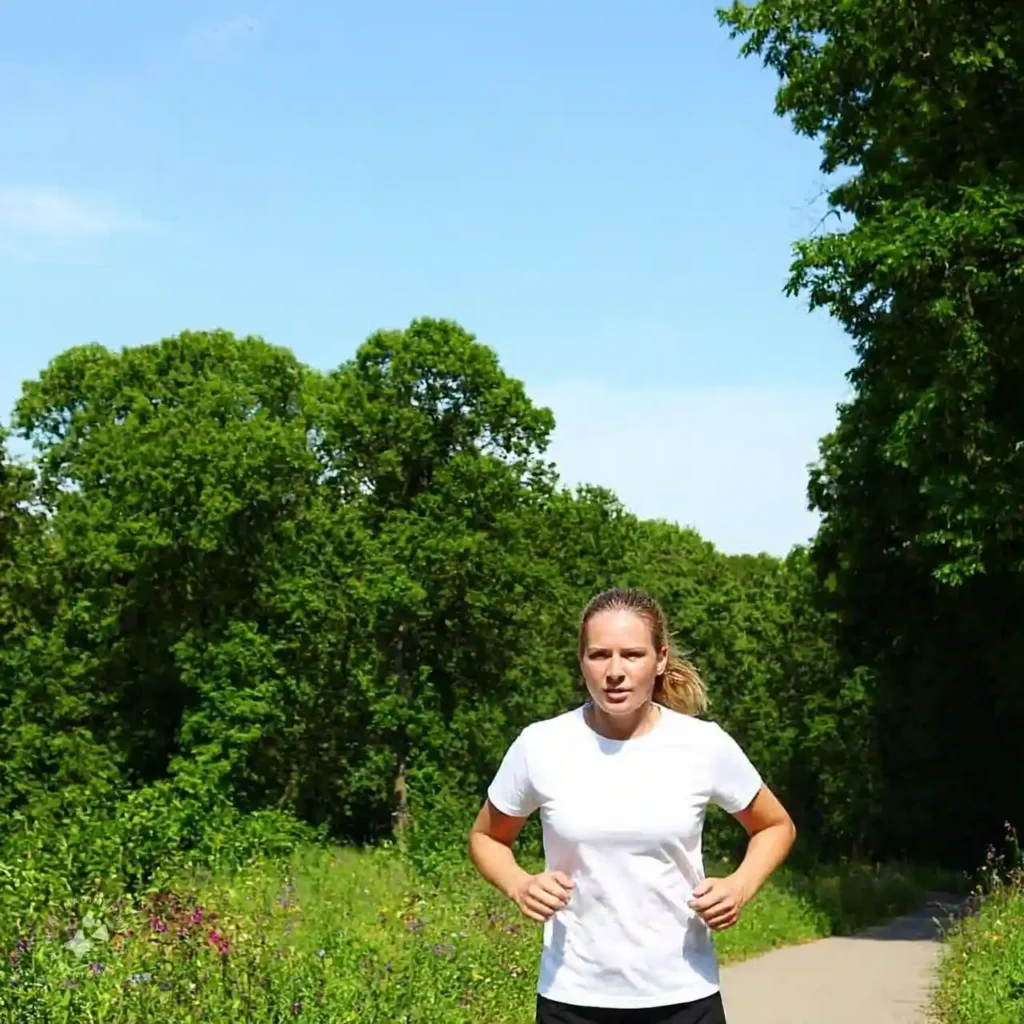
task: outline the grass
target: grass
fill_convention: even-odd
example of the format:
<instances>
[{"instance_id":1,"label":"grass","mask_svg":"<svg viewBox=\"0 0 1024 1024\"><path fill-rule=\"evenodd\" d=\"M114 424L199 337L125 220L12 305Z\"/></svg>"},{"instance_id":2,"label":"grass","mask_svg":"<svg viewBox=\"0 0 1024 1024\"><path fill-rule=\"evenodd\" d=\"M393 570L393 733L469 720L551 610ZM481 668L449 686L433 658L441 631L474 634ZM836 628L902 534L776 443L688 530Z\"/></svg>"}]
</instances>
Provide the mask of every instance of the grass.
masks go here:
<instances>
[{"instance_id":1,"label":"grass","mask_svg":"<svg viewBox=\"0 0 1024 1024\"><path fill-rule=\"evenodd\" d=\"M983 880L972 901L974 912L964 917L948 939L940 964L938 981L932 1003L932 1018L943 1024L1021 1024L1024 1020L1024 861L1015 831L1008 827L1007 844L1010 851L1010 861L990 853L990 860L983 872Z\"/></svg>"},{"instance_id":2,"label":"grass","mask_svg":"<svg viewBox=\"0 0 1024 1024\"><path fill-rule=\"evenodd\" d=\"M50 914L28 929L0 919L0 936L7 954L0 963L0 1019L53 1024L122 1024L154 1020L172 1024L198 1021L269 1022L407 1021L434 1024L504 1024L531 1019L540 931L461 864L453 866L440 881L427 885L393 852L310 848L285 864L267 861L227 876L191 875L142 900L91 900ZM722 961L740 960L772 948L852 930L917 905L924 891L911 872L852 865L810 872L780 871L747 909L738 927L715 937Z\"/></svg>"},{"instance_id":3,"label":"grass","mask_svg":"<svg viewBox=\"0 0 1024 1024\"><path fill-rule=\"evenodd\" d=\"M948 941L940 967L939 982L934 1001L934 1017L944 1024L1020 1024L1024 1019L1024 885L1019 884L996 892L986 898L977 914L965 919Z\"/></svg>"}]
</instances>

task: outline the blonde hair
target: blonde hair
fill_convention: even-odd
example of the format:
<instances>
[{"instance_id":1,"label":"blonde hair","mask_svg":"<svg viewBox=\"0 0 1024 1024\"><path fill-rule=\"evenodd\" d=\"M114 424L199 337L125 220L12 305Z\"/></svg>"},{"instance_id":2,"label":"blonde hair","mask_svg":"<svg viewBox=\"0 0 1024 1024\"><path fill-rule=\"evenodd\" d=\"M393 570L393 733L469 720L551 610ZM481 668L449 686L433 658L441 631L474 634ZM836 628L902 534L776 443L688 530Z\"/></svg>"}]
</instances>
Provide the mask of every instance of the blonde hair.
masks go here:
<instances>
[{"instance_id":1,"label":"blonde hair","mask_svg":"<svg viewBox=\"0 0 1024 1024\"><path fill-rule=\"evenodd\" d=\"M675 711L691 716L697 716L708 708L708 698L706 688L695 666L673 648L666 617L659 603L643 591L633 588L614 588L596 595L587 605L580 620L578 654L582 658L586 642L586 628L591 618L600 612L612 610L627 610L639 616L649 627L653 645L657 651L668 648L668 659L665 670L656 677L653 697L654 701Z\"/></svg>"}]
</instances>

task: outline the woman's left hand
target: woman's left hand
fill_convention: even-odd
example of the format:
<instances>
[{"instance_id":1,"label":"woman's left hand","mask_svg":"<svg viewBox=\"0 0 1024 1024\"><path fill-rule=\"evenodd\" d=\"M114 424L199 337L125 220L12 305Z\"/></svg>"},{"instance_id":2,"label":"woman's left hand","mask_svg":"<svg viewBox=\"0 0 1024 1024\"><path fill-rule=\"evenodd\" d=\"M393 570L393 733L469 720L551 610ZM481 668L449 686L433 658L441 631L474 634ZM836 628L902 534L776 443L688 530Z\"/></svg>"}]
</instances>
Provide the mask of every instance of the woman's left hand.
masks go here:
<instances>
[{"instance_id":1,"label":"woman's left hand","mask_svg":"<svg viewBox=\"0 0 1024 1024\"><path fill-rule=\"evenodd\" d=\"M743 884L734 874L723 878L707 878L695 888L689 905L712 930L720 931L732 927L737 921L742 910L748 899Z\"/></svg>"}]
</instances>

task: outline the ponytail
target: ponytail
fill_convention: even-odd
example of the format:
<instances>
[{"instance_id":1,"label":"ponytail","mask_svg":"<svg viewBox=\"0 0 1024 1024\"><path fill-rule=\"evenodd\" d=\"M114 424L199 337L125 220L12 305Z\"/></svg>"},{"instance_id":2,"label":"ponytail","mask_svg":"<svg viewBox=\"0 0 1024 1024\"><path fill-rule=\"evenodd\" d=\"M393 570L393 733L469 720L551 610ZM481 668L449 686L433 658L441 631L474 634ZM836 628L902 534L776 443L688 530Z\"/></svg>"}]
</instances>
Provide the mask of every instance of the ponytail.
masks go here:
<instances>
[{"instance_id":1,"label":"ponytail","mask_svg":"<svg viewBox=\"0 0 1024 1024\"><path fill-rule=\"evenodd\" d=\"M655 702L684 715L697 716L708 708L708 698L705 685L694 665L670 649L666 670L657 677L653 696Z\"/></svg>"}]
</instances>

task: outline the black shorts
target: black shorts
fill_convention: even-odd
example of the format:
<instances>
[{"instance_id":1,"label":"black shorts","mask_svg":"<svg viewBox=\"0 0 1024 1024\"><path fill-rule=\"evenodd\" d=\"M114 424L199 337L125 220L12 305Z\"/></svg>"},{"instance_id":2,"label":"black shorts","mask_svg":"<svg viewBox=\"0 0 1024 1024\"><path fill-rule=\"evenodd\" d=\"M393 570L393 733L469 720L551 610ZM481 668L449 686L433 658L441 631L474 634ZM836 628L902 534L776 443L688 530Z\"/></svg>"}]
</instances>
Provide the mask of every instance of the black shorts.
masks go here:
<instances>
[{"instance_id":1,"label":"black shorts","mask_svg":"<svg viewBox=\"0 0 1024 1024\"><path fill-rule=\"evenodd\" d=\"M659 1007L622 1009L573 1006L551 1000L539 995L537 1001L536 1024L727 1024L722 1000L719 992L711 996L691 1002Z\"/></svg>"}]
</instances>

